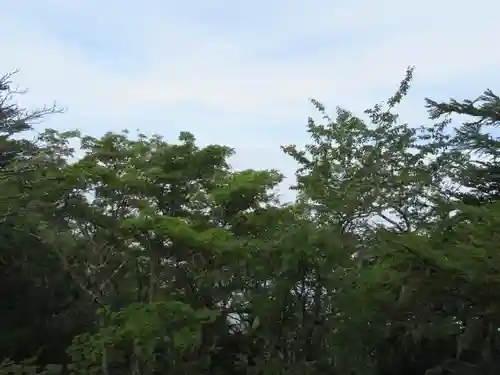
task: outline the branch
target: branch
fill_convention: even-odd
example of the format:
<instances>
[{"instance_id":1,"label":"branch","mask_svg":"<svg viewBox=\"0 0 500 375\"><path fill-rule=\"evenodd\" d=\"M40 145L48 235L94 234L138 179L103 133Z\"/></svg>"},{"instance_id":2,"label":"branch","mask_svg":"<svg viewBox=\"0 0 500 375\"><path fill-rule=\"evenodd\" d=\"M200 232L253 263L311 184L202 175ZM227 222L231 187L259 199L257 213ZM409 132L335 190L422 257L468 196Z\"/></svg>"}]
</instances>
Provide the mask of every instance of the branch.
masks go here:
<instances>
[{"instance_id":1,"label":"branch","mask_svg":"<svg viewBox=\"0 0 500 375\"><path fill-rule=\"evenodd\" d=\"M402 211L404 210L399 208L394 208L394 210L398 213L399 213L405 224L406 228L405 232L410 232L411 230L411 224L406 212Z\"/></svg>"},{"instance_id":2,"label":"branch","mask_svg":"<svg viewBox=\"0 0 500 375\"><path fill-rule=\"evenodd\" d=\"M43 243L51 246L55 254L57 255L61 262L65 271L68 272L71 277L80 288L91 297L92 300L102 308L107 310L107 308L102 301L100 296L98 296L95 292L88 288L82 280L73 271L66 258L57 248L35 233L29 232L30 236ZM16 230L21 231L21 229L15 227Z\"/></svg>"},{"instance_id":3,"label":"branch","mask_svg":"<svg viewBox=\"0 0 500 375\"><path fill-rule=\"evenodd\" d=\"M376 213L383 219L395 227L401 232L408 232L408 231L404 229L401 225L381 212Z\"/></svg>"},{"instance_id":4,"label":"branch","mask_svg":"<svg viewBox=\"0 0 500 375\"><path fill-rule=\"evenodd\" d=\"M107 283L109 283L114 276L128 263L128 260L124 260L113 272L101 285L99 289L101 291L103 290Z\"/></svg>"}]
</instances>

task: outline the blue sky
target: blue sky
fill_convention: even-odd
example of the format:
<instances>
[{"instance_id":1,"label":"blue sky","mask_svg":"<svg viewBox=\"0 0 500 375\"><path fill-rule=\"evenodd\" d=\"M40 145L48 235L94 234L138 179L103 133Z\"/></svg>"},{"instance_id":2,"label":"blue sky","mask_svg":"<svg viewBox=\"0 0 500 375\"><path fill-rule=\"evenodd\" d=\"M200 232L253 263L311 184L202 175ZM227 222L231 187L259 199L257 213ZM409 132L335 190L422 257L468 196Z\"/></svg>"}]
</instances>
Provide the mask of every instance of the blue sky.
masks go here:
<instances>
[{"instance_id":1,"label":"blue sky","mask_svg":"<svg viewBox=\"0 0 500 375\"><path fill-rule=\"evenodd\" d=\"M492 0L449 0L408 2L393 0L339 2L323 0L226 1L116 0L0 0L0 22L4 31L0 46L3 72L19 68L15 83L30 90L21 103L27 106L56 103L68 109L66 114L48 119L43 125L60 129L78 128L95 136L109 130L138 129L148 134L159 133L172 140L184 129L193 132L201 143L220 143L234 146L238 152L232 163L237 168L278 168L291 177L296 165L278 149L283 144L308 142L305 127L308 116L314 113L307 99L316 98L333 110L338 105L360 112L367 107L384 99L395 90L408 65L416 65L415 81L410 96L401 109L403 119L418 126L426 118L422 99L427 96L437 99L474 97L486 88L499 89L500 47L499 2Z\"/></svg>"}]
</instances>

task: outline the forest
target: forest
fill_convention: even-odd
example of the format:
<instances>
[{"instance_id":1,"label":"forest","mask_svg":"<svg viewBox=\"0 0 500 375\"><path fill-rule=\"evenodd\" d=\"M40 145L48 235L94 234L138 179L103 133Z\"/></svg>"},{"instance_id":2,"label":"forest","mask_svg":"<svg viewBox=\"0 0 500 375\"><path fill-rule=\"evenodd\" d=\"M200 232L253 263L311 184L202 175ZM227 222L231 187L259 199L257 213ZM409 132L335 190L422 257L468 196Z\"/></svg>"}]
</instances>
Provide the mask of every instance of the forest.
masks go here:
<instances>
[{"instance_id":1,"label":"forest","mask_svg":"<svg viewBox=\"0 0 500 375\"><path fill-rule=\"evenodd\" d=\"M439 101L424 99L429 116L427 124L408 124L396 114L412 83L413 68L409 68L394 95L358 115L340 107L330 116L320 102L311 100L321 119L305 121L309 140L306 146L283 145L281 150L298 164L291 203L282 203L277 188L285 177L277 170L234 170L228 163L235 150L225 145L198 146L195 135L183 131L175 140L124 132L94 136L75 131L56 131L35 125L53 116L64 116L58 108L25 109L16 104L15 73L2 76L0 86L0 374L89 375L400 375L490 375L500 367L500 141L494 131L500 124L500 98L489 89L462 100Z\"/></svg>"}]
</instances>

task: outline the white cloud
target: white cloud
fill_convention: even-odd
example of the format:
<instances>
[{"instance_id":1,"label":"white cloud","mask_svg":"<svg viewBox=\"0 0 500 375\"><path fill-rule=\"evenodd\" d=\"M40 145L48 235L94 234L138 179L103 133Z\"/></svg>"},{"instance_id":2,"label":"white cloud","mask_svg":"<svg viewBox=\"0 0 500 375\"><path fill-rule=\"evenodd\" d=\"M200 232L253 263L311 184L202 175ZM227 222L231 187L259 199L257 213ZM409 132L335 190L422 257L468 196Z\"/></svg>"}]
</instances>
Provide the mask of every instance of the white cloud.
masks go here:
<instances>
[{"instance_id":1,"label":"white cloud","mask_svg":"<svg viewBox=\"0 0 500 375\"><path fill-rule=\"evenodd\" d=\"M37 0L62 7L55 15L68 24L77 17L94 22L103 33L97 36L119 45L129 44L130 54L125 58L137 61L138 68L122 72L78 47L78 41L49 31L53 27L40 21L33 25L14 9L8 13L14 32L14 39L1 41L5 64L23 67L22 72L33 82L53 82L46 90L65 90L68 98L86 101L92 96L97 100L104 98L121 103L174 105L194 103L226 111L290 115L294 107L310 96L325 97L334 93L351 97L377 87L392 86L400 79L407 64L417 64L420 82L439 82L443 84L474 71L495 68L500 61L500 50L491 45L491 38L500 32L496 22L488 22L500 7L492 0L479 0L471 7L465 7L470 3L444 0L440 2L421 1L411 5L393 0L374 2L360 1L344 6L334 6L332 2L316 1L307 3L295 1L287 2L288 7L268 6L259 1L250 10L262 12L262 17L253 17L233 33L230 28L210 23L210 15L201 26L195 23L202 13L210 11L209 6L199 1L191 1L193 12L181 7L180 15L165 15L165 23L160 14L155 14L154 7L168 11L156 1L142 2L141 8L133 9L132 2L107 2L107 12L100 12L101 6L95 1L69 2ZM318 51L300 53L281 59L259 58L259 52L271 48L278 50L302 38L320 38L332 34ZM224 16L244 13L245 5L225 10ZM93 23L77 31L82 35L94 33ZM211 5L224 11L225 4L219 1ZM377 41L371 39L371 33L381 34ZM150 59L145 62L140 59L143 53ZM126 29L122 40L118 34ZM337 38L353 39L350 43ZM489 6L487 13L481 5Z\"/></svg>"}]
</instances>

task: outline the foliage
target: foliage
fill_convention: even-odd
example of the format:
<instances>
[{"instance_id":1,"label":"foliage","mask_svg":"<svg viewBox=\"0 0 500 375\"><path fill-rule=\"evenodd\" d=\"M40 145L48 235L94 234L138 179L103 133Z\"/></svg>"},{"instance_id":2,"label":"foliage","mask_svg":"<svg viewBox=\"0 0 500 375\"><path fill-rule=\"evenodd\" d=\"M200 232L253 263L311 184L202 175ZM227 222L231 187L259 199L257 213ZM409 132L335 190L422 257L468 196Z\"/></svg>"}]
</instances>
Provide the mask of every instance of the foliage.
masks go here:
<instances>
[{"instance_id":1,"label":"foliage","mask_svg":"<svg viewBox=\"0 0 500 375\"><path fill-rule=\"evenodd\" d=\"M174 143L157 136L111 132L98 137L46 129L29 141L33 121L58 111L52 108L27 112L14 104L9 75L0 80L0 262L2 287L0 373L137 375L172 374L421 374L493 374L500 363L499 348L500 307L496 297L500 291L498 241L499 211L499 141L490 129L499 125L500 99L489 90L475 101L441 103L427 99L431 125L416 127L401 122L395 110L410 88L413 71L410 67L395 95L365 112L365 119L339 107L333 120L319 101L312 101L323 119L308 121L309 144L302 148L290 145L282 149L298 163L294 204L281 204L275 190L284 177L276 170L233 170L228 163L234 151L225 145L198 146L194 135L184 131ZM79 142L83 156L76 158L70 143ZM453 115L468 116L457 127Z\"/></svg>"}]
</instances>

